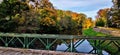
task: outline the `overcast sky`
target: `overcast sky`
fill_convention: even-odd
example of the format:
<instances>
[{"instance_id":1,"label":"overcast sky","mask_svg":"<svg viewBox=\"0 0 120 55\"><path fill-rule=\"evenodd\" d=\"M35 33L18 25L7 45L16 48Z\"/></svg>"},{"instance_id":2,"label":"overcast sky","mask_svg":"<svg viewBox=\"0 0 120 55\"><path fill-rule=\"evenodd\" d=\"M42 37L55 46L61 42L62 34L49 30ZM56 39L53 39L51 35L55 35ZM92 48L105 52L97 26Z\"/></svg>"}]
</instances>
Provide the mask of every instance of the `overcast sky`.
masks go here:
<instances>
[{"instance_id":1,"label":"overcast sky","mask_svg":"<svg viewBox=\"0 0 120 55\"><path fill-rule=\"evenodd\" d=\"M54 6L58 9L66 10L70 10L74 12L80 13L84 13L85 14L89 17L92 17L94 19L97 14L97 11L100 9L106 8L110 8L113 4L112 5L112 0L50 0L51 4L52 2Z\"/></svg>"},{"instance_id":2,"label":"overcast sky","mask_svg":"<svg viewBox=\"0 0 120 55\"><path fill-rule=\"evenodd\" d=\"M0 4L2 1L4 0L0 0Z\"/></svg>"}]
</instances>

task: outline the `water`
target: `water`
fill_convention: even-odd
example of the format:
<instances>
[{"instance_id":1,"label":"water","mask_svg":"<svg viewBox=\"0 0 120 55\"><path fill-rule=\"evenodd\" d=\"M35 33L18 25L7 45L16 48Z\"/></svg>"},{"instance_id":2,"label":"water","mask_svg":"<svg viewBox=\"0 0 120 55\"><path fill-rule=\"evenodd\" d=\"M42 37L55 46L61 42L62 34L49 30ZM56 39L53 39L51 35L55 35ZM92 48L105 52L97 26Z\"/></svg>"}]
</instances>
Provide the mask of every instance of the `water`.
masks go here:
<instances>
[{"instance_id":1,"label":"water","mask_svg":"<svg viewBox=\"0 0 120 55\"><path fill-rule=\"evenodd\" d=\"M81 42L81 45L80 45L75 49L79 52L83 52L87 53L91 51L93 48L87 40L85 40L82 44Z\"/></svg>"},{"instance_id":2,"label":"water","mask_svg":"<svg viewBox=\"0 0 120 55\"><path fill-rule=\"evenodd\" d=\"M86 53L90 52L93 48L87 40L85 40L75 49L79 52ZM57 46L56 50L59 51L65 51L68 47L64 44L60 44L62 45L57 45ZM103 50L102 51L103 55L109 55L109 53ZM81 39L80 43L82 41ZM93 50L93 52L94 52L94 51Z\"/></svg>"}]
</instances>

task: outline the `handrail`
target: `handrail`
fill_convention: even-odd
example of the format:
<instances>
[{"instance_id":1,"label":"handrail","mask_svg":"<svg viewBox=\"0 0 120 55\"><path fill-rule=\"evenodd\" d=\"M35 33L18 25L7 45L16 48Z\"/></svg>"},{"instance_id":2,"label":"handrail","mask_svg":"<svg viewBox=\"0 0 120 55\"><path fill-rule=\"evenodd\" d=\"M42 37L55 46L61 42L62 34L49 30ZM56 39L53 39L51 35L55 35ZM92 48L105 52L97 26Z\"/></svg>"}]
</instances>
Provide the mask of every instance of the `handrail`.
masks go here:
<instances>
[{"instance_id":1,"label":"handrail","mask_svg":"<svg viewBox=\"0 0 120 55\"><path fill-rule=\"evenodd\" d=\"M120 37L113 37L105 36L103 37L99 36L93 37L95 36L86 36L72 35L67 35L53 34L35 34L21 33L0 33L0 36L11 37L27 37L31 38L34 37L45 38L58 39L88 39L101 40L120 40Z\"/></svg>"},{"instance_id":2,"label":"handrail","mask_svg":"<svg viewBox=\"0 0 120 55\"><path fill-rule=\"evenodd\" d=\"M120 37L116 37L104 36L105 37L101 36L86 36L72 35L68 35L52 34L36 34L20 33L0 33L0 41L1 45L0 46L10 47L14 47L15 45L15 47L26 48L31 48L35 49L33 48L48 50L54 50L58 44L64 43L68 48L64 50L65 52L68 51L74 52L78 50L75 49L78 47L86 40L90 43L91 47L92 45L93 47L94 48L87 53L93 53L102 55L102 48L103 50L107 49L107 51L111 51L113 50L109 50L109 48L114 47L116 51L115 52L114 54L119 53L118 50L119 52L120 44ZM36 45L38 46L40 47L36 47Z\"/></svg>"}]
</instances>

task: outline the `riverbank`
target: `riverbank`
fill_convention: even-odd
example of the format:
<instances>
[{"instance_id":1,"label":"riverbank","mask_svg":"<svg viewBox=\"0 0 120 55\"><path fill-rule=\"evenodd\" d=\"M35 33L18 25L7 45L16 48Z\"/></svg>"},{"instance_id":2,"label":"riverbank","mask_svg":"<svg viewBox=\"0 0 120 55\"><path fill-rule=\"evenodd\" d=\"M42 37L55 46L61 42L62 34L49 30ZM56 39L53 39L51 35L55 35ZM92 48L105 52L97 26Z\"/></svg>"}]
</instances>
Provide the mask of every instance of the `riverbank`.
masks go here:
<instances>
[{"instance_id":1,"label":"riverbank","mask_svg":"<svg viewBox=\"0 0 120 55\"><path fill-rule=\"evenodd\" d=\"M119 44L118 43L120 43L120 41L116 41L118 42L117 45L116 44L116 43L110 40L105 40L105 42L104 40L102 44L101 42L101 47L99 48L103 49L113 55L115 54L120 55L119 46L118 48ZM94 28L89 28L91 29L86 29L83 31L83 35L86 36L99 37L111 37L111 33L110 35L108 31L105 30L107 29ZM99 42L99 41L100 40L96 41ZM90 41L91 43L93 42L91 41ZM98 44L98 43L97 42L97 44ZM113 50L114 50L114 51L113 52Z\"/></svg>"}]
</instances>

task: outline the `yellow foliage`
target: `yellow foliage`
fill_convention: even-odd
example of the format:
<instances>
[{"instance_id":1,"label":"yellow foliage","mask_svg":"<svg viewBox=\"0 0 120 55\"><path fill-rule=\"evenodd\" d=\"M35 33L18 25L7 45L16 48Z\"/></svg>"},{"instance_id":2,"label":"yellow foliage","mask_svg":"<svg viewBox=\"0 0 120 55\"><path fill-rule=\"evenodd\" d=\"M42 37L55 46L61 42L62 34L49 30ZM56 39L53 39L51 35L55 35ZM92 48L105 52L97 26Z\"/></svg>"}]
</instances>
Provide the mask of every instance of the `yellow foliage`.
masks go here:
<instances>
[{"instance_id":1,"label":"yellow foliage","mask_svg":"<svg viewBox=\"0 0 120 55\"><path fill-rule=\"evenodd\" d=\"M19 17L19 22L17 23L21 24L24 24L25 20L24 16L23 18L22 16L20 19Z\"/></svg>"},{"instance_id":2,"label":"yellow foliage","mask_svg":"<svg viewBox=\"0 0 120 55\"><path fill-rule=\"evenodd\" d=\"M61 18L59 17L57 17L57 21L60 21Z\"/></svg>"},{"instance_id":3,"label":"yellow foliage","mask_svg":"<svg viewBox=\"0 0 120 55\"><path fill-rule=\"evenodd\" d=\"M40 23L43 25L50 26L55 26L56 24L56 22L52 19L48 17L45 18L44 17L41 21L40 19Z\"/></svg>"},{"instance_id":4,"label":"yellow foliage","mask_svg":"<svg viewBox=\"0 0 120 55\"><path fill-rule=\"evenodd\" d=\"M85 20L83 26L84 29L87 29L92 27L93 25L93 20L92 22L91 18L89 18Z\"/></svg>"}]
</instances>

